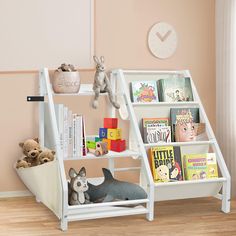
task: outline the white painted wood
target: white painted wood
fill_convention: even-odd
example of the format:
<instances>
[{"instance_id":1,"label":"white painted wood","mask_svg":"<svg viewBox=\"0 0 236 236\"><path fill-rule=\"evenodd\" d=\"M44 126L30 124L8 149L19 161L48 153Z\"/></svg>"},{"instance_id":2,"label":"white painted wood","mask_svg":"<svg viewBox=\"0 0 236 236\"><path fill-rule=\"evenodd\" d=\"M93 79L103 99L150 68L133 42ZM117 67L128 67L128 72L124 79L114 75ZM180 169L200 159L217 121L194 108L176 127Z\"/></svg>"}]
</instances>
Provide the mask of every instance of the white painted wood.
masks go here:
<instances>
[{"instance_id":1,"label":"white painted wood","mask_svg":"<svg viewBox=\"0 0 236 236\"><path fill-rule=\"evenodd\" d=\"M131 70L123 70L119 69L112 72L118 76L118 81L125 81L123 87L129 88L130 81L145 80L157 80L160 78L170 77L190 77L192 86L194 102L174 103L157 102L155 103L131 103L129 96L129 91L125 90L127 97L127 104L128 108L131 112L133 120L132 125L134 121L134 132L130 137L132 141L134 135L138 135L138 140L136 147L141 144L140 148L142 151L142 145L147 150L156 144L143 144L141 137L139 128L143 117L169 117L169 109L172 107L198 107L200 112L200 121L206 124L206 132L209 140L205 141L200 141L185 143L171 143L160 145L163 146L169 145L180 146L182 154L187 153L204 153L209 152L210 146L216 154L218 166L223 177L201 181L194 182L190 181L182 181L176 182L155 184L155 201L200 197L209 196L216 196L220 194L219 192L222 188L222 211L226 213L230 211L230 176L223 157L204 109L189 71L185 70L181 71L163 71ZM143 152L141 156L146 156Z\"/></svg>"},{"instance_id":2,"label":"white painted wood","mask_svg":"<svg viewBox=\"0 0 236 236\"><path fill-rule=\"evenodd\" d=\"M50 82L48 71L46 68L41 71L40 78L40 95L47 96L53 137L55 145L56 155L58 167L60 173L61 189L58 193L62 197L60 226L63 231L67 230L68 226L68 221L76 220L89 219L126 215L143 214L147 214L148 221L153 219L153 208L154 200L149 197L154 195L154 185L149 183L149 180L147 172L147 158L144 165L146 169L144 172L146 176L146 180L147 186L143 187L148 190L148 198L139 200L127 201L121 201L105 203L81 205L77 206L68 206L68 190L67 181L64 168L64 161L63 154L60 149L60 143L55 113L53 96L90 96L94 94L92 90L92 85L81 85L81 89L78 94L54 94ZM143 158L142 153L146 153L143 146L141 152L139 147L119 153L117 152L109 151L109 154L103 156L97 157L90 153L84 157L72 158L67 158L64 160L75 160L77 161L82 160L106 159L110 160L109 166L114 172L117 171L140 170L140 167L116 168L114 166L114 159L117 158L129 158L127 157ZM100 184L105 178L88 179L92 184ZM126 205L136 205L139 204L146 204L146 207L132 208L120 207ZM116 113L113 107L110 107L110 116L115 117ZM41 136L43 140L43 121L40 127ZM125 96L124 92L118 92L118 96ZM40 114L40 119L44 119L44 115ZM113 89L117 89L116 88L113 84ZM107 209L108 206L111 209ZM38 110L41 112L42 109ZM106 211L104 207L106 207Z\"/></svg>"}]
</instances>

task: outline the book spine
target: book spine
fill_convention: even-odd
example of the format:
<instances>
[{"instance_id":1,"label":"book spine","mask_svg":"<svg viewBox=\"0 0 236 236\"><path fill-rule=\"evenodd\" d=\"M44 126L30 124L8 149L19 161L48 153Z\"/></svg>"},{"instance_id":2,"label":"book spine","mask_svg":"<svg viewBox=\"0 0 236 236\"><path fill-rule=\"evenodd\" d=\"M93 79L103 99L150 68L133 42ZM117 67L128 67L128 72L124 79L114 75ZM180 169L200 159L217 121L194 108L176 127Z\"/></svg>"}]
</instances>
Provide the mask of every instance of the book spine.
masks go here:
<instances>
[{"instance_id":1,"label":"book spine","mask_svg":"<svg viewBox=\"0 0 236 236\"><path fill-rule=\"evenodd\" d=\"M68 107L65 106L63 111L64 115L64 121L63 134L64 138L63 138L64 140L63 145L63 149L64 159L68 158L68 138L69 134L68 125Z\"/></svg>"},{"instance_id":2,"label":"book spine","mask_svg":"<svg viewBox=\"0 0 236 236\"><path fill-rule=\"evenodd\" d=\"M73 118L72 122L73 120L72 135L72 139L73 153L73 158L77 157L76 156L76 116L78 115L74 114L73 113Z\"/></svg>"},{"instance_id":3,"label":"book spine","mask_svg":"<svg viewBox=\"0 0 236 236\"><path fill-rule=\"evenodd\" d=\"M71 110L69 110L68 117L68 157L71 157L69 158L73 157L73 115Z\"/></svg>"}]
</instances>

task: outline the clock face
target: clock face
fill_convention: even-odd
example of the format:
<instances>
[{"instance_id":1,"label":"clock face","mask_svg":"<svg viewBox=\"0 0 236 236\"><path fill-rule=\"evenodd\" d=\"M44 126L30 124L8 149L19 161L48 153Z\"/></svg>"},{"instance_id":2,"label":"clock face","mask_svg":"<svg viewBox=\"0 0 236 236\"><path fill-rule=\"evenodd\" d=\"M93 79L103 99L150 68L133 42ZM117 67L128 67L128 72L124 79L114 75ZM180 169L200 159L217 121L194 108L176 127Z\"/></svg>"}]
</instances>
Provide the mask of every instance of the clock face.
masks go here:
<instances>
[{"instance_id":1,"label":"clock face","mask_svg":"<svg viewBox=\"0 0 236 236\"><path fill-rule=\"evenodd\" d=\"M150 50L154 56L163 59L167 58L171 56L172 56L176 49L177 45L177 35L173 27L170 25L164 22L160 22L156 24L150 29L148 36L148 45Z\"/></svg>"}]
</instances>

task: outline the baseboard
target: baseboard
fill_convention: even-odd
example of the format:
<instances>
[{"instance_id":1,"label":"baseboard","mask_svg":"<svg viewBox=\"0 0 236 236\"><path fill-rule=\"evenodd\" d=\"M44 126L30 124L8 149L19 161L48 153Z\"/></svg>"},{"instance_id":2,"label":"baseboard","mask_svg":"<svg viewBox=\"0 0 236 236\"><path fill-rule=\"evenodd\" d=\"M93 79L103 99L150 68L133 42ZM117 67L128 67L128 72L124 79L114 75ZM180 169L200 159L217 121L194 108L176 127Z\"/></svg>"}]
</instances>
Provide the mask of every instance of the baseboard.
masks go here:
<instances>
[{"instance_id":1,"label":"baseboard","mask_svg":"<svg viewBox=\"0 0 236 236\"><path fill-rule=\"evenodd\" d=\"M32 193L27 190L23 191L12 191L4 192L0 192L0 198L6 198L15 197L19 197L32 196Z\"/></svg>"}]
</instances>

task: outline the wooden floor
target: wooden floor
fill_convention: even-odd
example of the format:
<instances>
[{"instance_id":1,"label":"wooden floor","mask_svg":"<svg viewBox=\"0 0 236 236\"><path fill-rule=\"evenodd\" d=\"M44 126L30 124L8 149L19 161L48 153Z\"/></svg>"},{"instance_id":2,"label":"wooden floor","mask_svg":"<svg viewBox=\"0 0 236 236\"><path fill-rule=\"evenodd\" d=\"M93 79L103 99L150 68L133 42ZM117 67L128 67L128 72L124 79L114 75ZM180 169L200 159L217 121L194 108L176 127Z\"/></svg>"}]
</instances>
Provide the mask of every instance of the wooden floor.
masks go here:
<instances>
[{"instance_id":1,"label":"wooden floor","mask_svg":"<svg viewBox=\"0 0 236 236\"><path fill-rule=\"evenodd\" d=\"M131 216L91 220L70 222L67 232L62 232L59 228L59 221L44 205L35 202L34 198L30 197L16 198L0 199L0 236L33 236L37 235L44 236L58 236L63 235L90 236L137 235L147 236L150 235L160 236L165 235L176 236L197 236L208 235L213 236L217 235L222 236L236 236L236 200L232 200L231 213L225 214L220 211L221 204L219 200L213 198L195 199L163 202L155 204L155 218L153 222L148 222L144 215Z\"/></svg>"}]
</instances>

